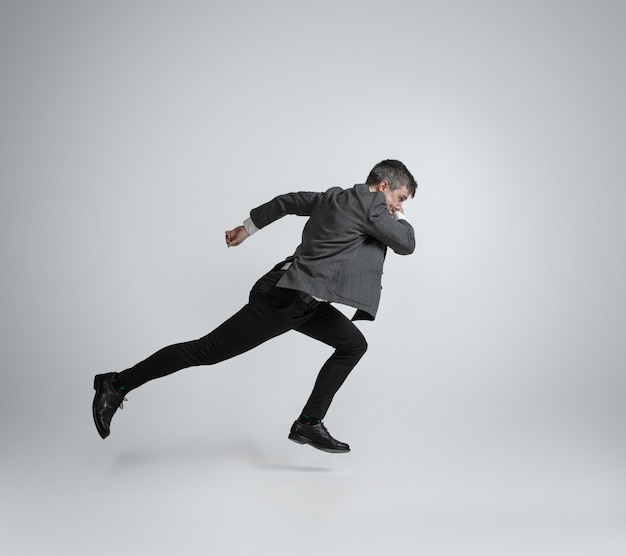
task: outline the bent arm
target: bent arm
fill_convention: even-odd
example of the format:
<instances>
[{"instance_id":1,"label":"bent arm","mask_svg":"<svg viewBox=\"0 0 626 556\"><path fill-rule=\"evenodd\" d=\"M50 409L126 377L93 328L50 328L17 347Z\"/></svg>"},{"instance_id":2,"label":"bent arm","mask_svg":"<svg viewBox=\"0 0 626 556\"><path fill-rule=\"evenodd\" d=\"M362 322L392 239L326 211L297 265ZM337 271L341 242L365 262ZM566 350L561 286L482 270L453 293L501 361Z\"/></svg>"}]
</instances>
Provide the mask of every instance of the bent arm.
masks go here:
<instances>
[{"instance_id":1,"label":"bent arm","mask_svg":"<svg viewBox=\"0 0 626 556\"><path fill-rule=\"evenodd\" d=\"M388 214L385 203L380 203L374 202L370 210L368 222L366 226L366 232L380 241L389 247L396 253L402 255L408 255L413 253L415 249L415 243L414 230L410 223L402 215L398 215L397 219Z\"/></svg>"}]
</instances>

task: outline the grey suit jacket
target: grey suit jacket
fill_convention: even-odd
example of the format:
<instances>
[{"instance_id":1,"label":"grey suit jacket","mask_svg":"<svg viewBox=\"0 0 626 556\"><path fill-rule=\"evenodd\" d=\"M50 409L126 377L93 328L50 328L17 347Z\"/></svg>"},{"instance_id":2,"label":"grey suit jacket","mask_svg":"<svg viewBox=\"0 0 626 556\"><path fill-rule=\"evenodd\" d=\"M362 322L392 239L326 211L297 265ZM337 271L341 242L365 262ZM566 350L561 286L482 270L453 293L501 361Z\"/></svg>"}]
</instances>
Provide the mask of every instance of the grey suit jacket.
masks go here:
<instances>
[{"instance_id":1,"label":"grey suit jacket","mask_svg":"<svg viewBox=\"0 0 626 556\"><path fill-rule=\"evenodd\" d=\"M380 300L383 265L387 247L402 255L411 254L415 247L414 230L405 219L396 220L388 214L384 194L379 192L374 193L364 184L358 184L349 189L332 188L323 193L313 192L300 192L281 195L251 211L250 216L253 223L260 229L288 214L292 214L309 217L302 234L302 241L292 256L287 258L292 264L278 282L277 286L301 291L320 298L341 303L358 309L352 320L374 320Z\"/></svg>"}]
</instances>

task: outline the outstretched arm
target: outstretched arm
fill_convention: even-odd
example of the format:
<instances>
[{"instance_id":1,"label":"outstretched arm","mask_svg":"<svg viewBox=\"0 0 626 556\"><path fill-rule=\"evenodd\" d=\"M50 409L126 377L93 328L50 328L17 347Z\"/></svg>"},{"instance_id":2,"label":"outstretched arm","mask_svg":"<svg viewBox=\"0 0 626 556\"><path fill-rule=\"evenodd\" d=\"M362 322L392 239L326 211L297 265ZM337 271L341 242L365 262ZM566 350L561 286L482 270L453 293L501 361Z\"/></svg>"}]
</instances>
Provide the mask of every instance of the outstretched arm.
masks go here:
<instances>
[{"instance_id":1,"label":"outstretched arm","mask_svg":"<svg viewBox=\"0 0 626 556\"><path fill-rule=\"evenodd\" d=\"M271 201L251 211L251 216L244 221L244 225L225 232L227 247L233 247L239 245L246 239L261 228L282 217L288 214L295 214L305 216L310 216L315 201L322 194L309 192L301 192L297 193L290 193L276 197ZM251 219L254 213L254 220Z\"/></svg>"},{"instance_id":2,"label":"outstretched arm","mask_svg":"<svg viewBox=\"0 0 626 556\"><path fill-rule=\"evenodd\" d=\"M311 192L295 192L278 196L266 203L250 211L250 216L255 226L260 229L288 214L303 216L310 216L312 212L316 202L323 193Z\"/></svg>"},{"instance_id":3,"label":"outstretched arm","mask_svg":"<svg viewBox=\"0 0 626 556\"><path fill-rule=\"evenodd\" d=\"M240 225L233 229L225 232L225 238L227 247L232 247L240 245L244 240L250 236L250 235L244 226Z\"/></svg>"}]
</instances>

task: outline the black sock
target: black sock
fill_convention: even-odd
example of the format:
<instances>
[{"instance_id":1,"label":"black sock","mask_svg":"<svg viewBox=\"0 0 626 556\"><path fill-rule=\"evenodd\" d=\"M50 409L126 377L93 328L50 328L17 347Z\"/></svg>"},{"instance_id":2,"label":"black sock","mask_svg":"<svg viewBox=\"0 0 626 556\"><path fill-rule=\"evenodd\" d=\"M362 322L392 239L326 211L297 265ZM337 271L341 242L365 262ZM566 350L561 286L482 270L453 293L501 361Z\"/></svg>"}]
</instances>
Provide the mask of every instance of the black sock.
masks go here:
<instances>
[{"instance_id":1,"label":"black sock","mask_svg":"<svg viewBox=\"0 0 626 556\"><path fill-rule=\"evenodd\" d=\"M125 387L120 383L119 376L120 375L116 374L112 377L111 381L114 388L122 395L124 395L125 391Z\"/></svg>"},{"instance_id":2,"label":"black sock","mask_svg":"<svg viewBox=\"0 0 626 556\"><path fill-rule=\"evenodd\" d=\"M298 418L298 422L305 425L315 425L320 423L322 419L315 418L304 414L300 414L302 415Z\"/></svg>"}]
</instances>

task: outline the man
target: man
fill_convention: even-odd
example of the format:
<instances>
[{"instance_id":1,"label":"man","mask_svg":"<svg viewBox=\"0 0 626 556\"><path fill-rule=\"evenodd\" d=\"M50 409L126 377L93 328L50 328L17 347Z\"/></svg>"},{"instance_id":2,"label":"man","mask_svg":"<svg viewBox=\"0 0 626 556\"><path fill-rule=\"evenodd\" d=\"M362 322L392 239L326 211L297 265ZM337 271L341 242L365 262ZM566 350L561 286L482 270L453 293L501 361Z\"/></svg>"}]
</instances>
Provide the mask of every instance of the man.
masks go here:
<instances>
[{"instance_id":1,"label":"man","mask_svg":"<svg viewBox=\"0 0 626 556\"><path fill-rule=\"evenodd\" d=\"M103 439L109 435L111 419L127 393L147 382L190 366L211 365L245 352L289 330L295 330L334 347L335 351L321 368L312 392L299 418L294 423L287 438L301 444L307 444L329 453L344 453L350 450L349 445L333 438L322 422L335 394L367 349L367 343L358 328L330 303L337 302L358 309L352 320L374 320L380 299L383 264L387 247L399 254L411 254L415 249L414 230L404 217L403 202L415 194L417 183L404 164L395 160L384 160L372 169L365 184L358 184L350 189L332 188L323 193L303 192L281 195L252 210L245 223L225 233L228 248L239 245L255 232L287 214L309 216L302 235L302 241L293 255L281 262L256 282L251 291L248 304L212 332L198 340L167 346L124 372L95 375L94 383L93 415L97 430Z\"/></svg>"}]
</instances>

